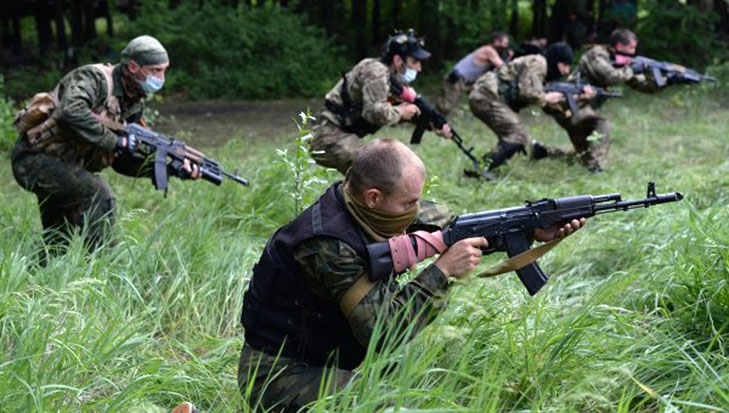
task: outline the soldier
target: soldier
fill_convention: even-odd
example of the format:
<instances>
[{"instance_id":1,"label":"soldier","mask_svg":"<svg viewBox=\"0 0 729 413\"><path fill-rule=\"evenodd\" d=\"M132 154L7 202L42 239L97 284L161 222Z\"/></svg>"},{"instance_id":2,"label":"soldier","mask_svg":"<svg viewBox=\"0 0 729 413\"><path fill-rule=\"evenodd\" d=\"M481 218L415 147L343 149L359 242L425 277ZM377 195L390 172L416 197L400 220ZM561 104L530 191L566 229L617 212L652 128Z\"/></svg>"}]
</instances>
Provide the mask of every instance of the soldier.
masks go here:
<instances>
[{"instance_id":1,"label":"soldier","mask_svg":"<svg viewBox=\"0 0 729 413\"><path fill-rule=\"evenodd\" d=\"M363 59L336 84L325 96L325 107L318 115L312 130L314 137L311 143L312 158L320 165L337 169L343 174L347 171L358 150L365 144L360 138L374 133L382 127L413 119L419 112L418 106L408 103L392 104L398 97L391 94L391 77L407 84L412 83L422 68L421 62L430 58L430 53L423 48L423 40L416 38L412 29L406 33L397 33L389 38L385 44L382 59L370 58ZM438 132L450 138L450 128L447 124ZM414 93L413 88L405 87L403 93Z\"/></svg>"},{"instance_id":2,"label":"soldier","mask_svg":"<svg viewBox=\"0 0 729 413\"><path fill-rule=\"evenodd\" d=\"M537 141L533 142L533 158L540 159L549 156L558 157L579 155L583 163L591 173L599 173L605 168L610 141L611 124L609 120L597 114L596 110L604 103L605 99L596 99L587 105L582 105L578 115L574 116L562 107L546 107L544 111L551 116L567 131L573 147L546 146ZM656 91L655 83L642 74L634 74L631 68L631 56L635 54L638 40L634 33L626 29L615 29L609 39L609 46L595 45L581 57L577 71L571 75L569 80L578 80L596 86L606 88L624 83L634 89L644 92L651 93Z\"/></svg>"},{"instance_id":3,"label":"soldier","mask_svg":"<svg viewBox=\"0 0 729 413\"><path fill-rule=\"evenodd\" d=\"M461 94L470 91L473 84L481 75L487 71L500 68L514 54L509 49L509 36L502 32L494 32L490 38L490 42L478 48L460 60L446 76L443 81L441 92L436 103L436 109L445 116L455 107Z\"/></svg>"},{"instance_id":4,"label":"soldier","mask_svg":"<svg viewBox=\"0 0 729 413\"><path fill-rule=\"evenodd\" d=\"M320 199L293 221L275 232L253 270L253 275L244 297L242 323L245 328L245 342L240 359L238 376L240 391L253 409L261 408L279 411L295 411L318 397L321 383L332 383L324 392L330 393L344 388L353 375L352 370L362 362L379 316L385 325L400 326L399 333L413 326L412 335L422 330L445 305L443 298L448 290L448 277L461 278L477 265L487 242L483 237L465 239L452 245L433 263L401 288L393 278L369 282L366 245L402 234L413 224L426 176L424 164L407 146L395 140L373 140L359 151L344 181L333 184ZM584 224L584 220L574 220L565 226L535 231L536 240L549 240L568 234Z\"/></svg>"},{"instance_id":5,"label":"soldier","mask_svg":"<svg viewBox=\"0 0 729 413\"><path fill-rule=\"evenodd\" d=\"M530 141L529 133L519 120L517 112L528 105L544 106L559 103L564 97L558 92L544 92L543 88L545 81L554 80L569 73L573 57L572 49L566 43L556 43L549 46L544 55L529 55L518 58L503 66L499 70L485 73L477 80L469 97L469 105L473 114L486 124L497 136L498 142L487 157L488 171L492 171L505 162L518 152L526 153L526 147Z\"/></svg>"},{"instance_id":6,"label":"soldier","mask_svg":"<svg viewBox=\"0 0 729 413\"><path fill-rule=\"evenodd\" d=\"M51 94L55 106L49 118L42 123L20 134L11 156L13 174L19 185L37 196L46 246L62 248L75 228L86 227L85 242L90 249L96 248L104 241L106 229L114 223L115 199L109 186L96 173L110 166L120 173L134 177L151 174L150 168L141 168L145 160L133 155L135 141L119 136L98 121L103 117L111 120L142 123L143 99L162 88L169 63L167 52L157 40L149 36L140 36L129 42L121 53L121 63L115 65L105 64L86 65L72 71L63 77ZM186 177L197 177L200 173L195 165L191 169L189 161L185 163Z\"/></svg>"}]
</instances>

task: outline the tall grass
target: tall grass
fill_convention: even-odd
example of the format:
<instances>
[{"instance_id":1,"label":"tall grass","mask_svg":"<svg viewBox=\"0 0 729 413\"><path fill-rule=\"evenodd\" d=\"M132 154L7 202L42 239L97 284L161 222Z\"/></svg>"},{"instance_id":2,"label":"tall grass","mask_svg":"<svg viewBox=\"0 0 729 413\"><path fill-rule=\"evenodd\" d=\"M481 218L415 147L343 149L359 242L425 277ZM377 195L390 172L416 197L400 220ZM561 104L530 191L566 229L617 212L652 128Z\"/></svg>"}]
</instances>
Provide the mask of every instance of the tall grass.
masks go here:
<instances>
[{"instance_id":1,"label":"tall grass","mask_svg":"<svg viewBox=\"0 0 729 413\"><path fill-rule=\"evenodd\" d=\"M445 312L413 342L387 345L381 354L370 353L347 390L314 404L318 411L377 411L387 408L418 408L445 411L532 410L574 411L701 410L726 411L729 404L729 292L728 177L729 129L725 96L712 91L677 89L656 97L633 95L607 105L604 112L613 119L613 140L608 171L591 176L580 165L554 160L531 161L519 156L505 167L497 184L478 182L461 176L468 164L452 144L430 134L417 150L438 180L428 193L458 213L518 205L525 199L621 191L625 197L642 197L648 180L656 181L659 192L679 190L687 195L681 203L598 217L542 260L543 267L553 278L535 298L530 298L514 274L455 283ZM153 190L151 184L104 172L118 196L119 222L115 231L117 246L86 255L78 238L72 242L69 253L38 268L35 257L41 244L35 198L14 184L8 162L0 165L0 235L0 405L3 411L165 410L186 399L209 411L247 410L236 384L237 359L243 336L238 320L243 293L252 268L269 234L295 216L296 202L308 203L339 175L315 173L296 159L295 127L290 137L254 145L239 138L209 152L227 165L238 164L253 186L246 189L227 182L220 188L201 182L172 182L167 199ZM464 138L485 152L496 140L484 126L464 112L452 118ZM544 115L525 113L532 135L551 143L567 143L566 135ZM384 132L406 140L411 129L397 128ZM293 165L299 179L300 197L292 197ZM485 258L488 264L502 257Z\"/></svg>"}]
</instances>

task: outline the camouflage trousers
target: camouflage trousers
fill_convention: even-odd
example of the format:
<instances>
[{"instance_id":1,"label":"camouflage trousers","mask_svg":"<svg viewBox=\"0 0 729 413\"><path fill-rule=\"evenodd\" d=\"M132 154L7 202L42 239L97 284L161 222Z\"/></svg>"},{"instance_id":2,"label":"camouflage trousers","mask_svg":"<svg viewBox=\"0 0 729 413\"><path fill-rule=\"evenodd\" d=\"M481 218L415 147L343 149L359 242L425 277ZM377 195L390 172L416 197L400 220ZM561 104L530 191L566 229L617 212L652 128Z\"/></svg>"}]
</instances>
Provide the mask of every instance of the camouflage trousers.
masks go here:
<instances>
[{"instance_id":1,"label":"camouflage trousers","mask_svg":"<svg viewBox=\"0 0 729 413\"><path fill-rule=\"evenodd\" d=\"M548 156L555 157L566 157L579 156L586 167L591 170L603 170L606 166L609 147L611 126L609 120L601 116L590 106L581 107L578 116L569 116L563 111L546 106L544 112L553 117L562 128L566 130L571 141L572 147L553 146L545 145Z\"/></svg>"},{"instance_id":2,"label":"camouflage trousers","mask_svg":"<svg viewBox=\"0 0 729 413\"><path fill-rule=\"evenodd\" d=\"M44 231L44 242L50 247L61 247L66 244L73 232L78 229L83 229L87 245L93 250L103 242L108 227L114 224L115 199L108 184L97 175L87 171L79 166L42 153L21 152L12 156L12 168L15 179L20 186L36 195Z\"/></svg>"},{"instance_id":3,"label":"camouflage trousers","mask_svg":"<svg viewBox=\"0 0 729 413\"><path fill-rule=\"evenodd\" d=\"M459 76L455 75L451 71L443 80L441 91L436 102L436 107L437 111L446 116L450 113L457 104L461 95L470 91L473 85Z\"/></svg>"},{"instance_id":4,"label":"camouflage trousers","mask_svg":"<svg viewBox=\"0 0 729 413\"><path fill-rule=\"evenodd\" d=\"M310 146L312 157L316 163L322 166L336 169L344 175L351 165L358 152L366 143L363 139L352 133L345 132L337 125L320 115L317 118L317 122L312 128L313 139Z\"/></svg>"},{"instance_id":5,"label":"camouflage trousers","mask_svg":"<svg viewBox=\"0 0 729 413\"><path fill-rule=\"evenodd\" d=\"M504 148L511 145L521 145L526 149L531 139L528 130L521 122L517 113L513 110L505 103L497 98L492 99L469 99L469 105L472 112L476 117L482 121L497 135L498 141L497 145L491 149L492 154L502 153L508 149Z\"/></svg>"},{"instance_id":6,"label":"camouflage trousers","mask_svg":"<svg viewBox=\"0 0 729 413\"><path fill-rule=\"evenodd\" d=\"M345 388L355 374L351 371L323 366L311 366L306 363L285 357L280 357L256 350L244 344L239 362L238 375L239 390L250 407L255 411L296 412L306 405L318 399L320 395L327 396Z\"/></svg>"}]
</instances>

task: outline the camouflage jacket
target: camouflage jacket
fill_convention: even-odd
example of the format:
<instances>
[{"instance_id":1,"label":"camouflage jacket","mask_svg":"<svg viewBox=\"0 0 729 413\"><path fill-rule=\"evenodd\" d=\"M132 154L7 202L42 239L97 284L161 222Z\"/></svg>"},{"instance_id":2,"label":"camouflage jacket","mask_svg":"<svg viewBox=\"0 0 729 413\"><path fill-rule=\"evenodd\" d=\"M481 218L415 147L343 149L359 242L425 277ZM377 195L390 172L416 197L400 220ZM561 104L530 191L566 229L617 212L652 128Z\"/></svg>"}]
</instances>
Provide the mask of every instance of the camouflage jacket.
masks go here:
<instances>
[{"instance_id":1,"label":"camouflage jacket","mask_svg":"<svg viewBox=\"0 0 729 413\"><path fill-rule=\"evenodd\" d=\"M353 310L348 320L356 339L364 346L368 346L378 315L385 305L385 315L401 314L398 324L402 329L413 326L412 334L414 335L427 325L443 307L448 284L447 278L437 266L431 264L418 274L415 279L401 286L393 279L377 281L372 289ZM333 238L323 237L314 237L299 244L294 251L294 259L301 265L306 283L316 296L338 303L355 282L367 273L367 264L366 259L358 255L353 248L344 242ZM421 212L413 225L444 227L451 218L443 206L426 201L421 201ZM406 307L407 311L399 312Z\"/></svg>"},{"instance_id":2,"label":"camouflage jacket","mask_svg":"<svg viewBox=\"0 0 729 413\"><path fill-rule=\"evenodd\" d=\"M522 107L533 105L543 107L546 103L544 98L545 93L543 88L547 73L547 61L542 55L527 55L515 59L496 71L488 72L477 79L469 96L469 100L487 100L500 99L506 101L511 107Z\"/></svg>"},{"instance_id":3,"label":"camouflage jacket","mask_svg":"<svg viewBox=\"0 0 729 413\"><path fill-rule=\"evenodd\" d=\"M113 98L109 99L106 75L93 65L86 65L73 70L63 77L54 90L59 104L52 114L58 129L57 135L53 136L51 144L46 143L40 148L34 146L21 137L15 152L26 150L33 151L41 150L51 155L76 164L94 173L110 165L111 155L117 144L117 135L101 124L93 117L92 113L100 113L114 120L138 120L143 110L143 101L133 101L126 97L121 80L121 65L114 66L111 73L113 85Z\"/></svg>"},{"instance_id":4,"label":"camouflage jacket","mask_svg":"<svg viewBox=\"0 0 729 413\"><path fill-rule=\"evenodd\" d=\"M610 53L606 47L598 45L593 47L589 50L580 58L577 71L570 76L570 80L574 80L579 76L581 80L595 86L602 87L609 87L624 83L634 89L646 92L654 92L653 81L647 78L642 74L635 74L629 65L621 67L614 67Z\"/></svg>"},{"instance_id":5,"label":"camouflage jacket","mask_svg":"<svg viewBox=\"0 0 729 413\"><path fill-rule=\"evenodd\" d=\"M400 114L388 100L391 96L390 89L390 69L378 59L372 58L366 58L361 61L350 71L345 75L347 79L347 89L351 100L353 104L361 107L361 116L369 123L378 127L394 124L400 121ZM326 94L325 99L338 105L343 105L341 94L343 81L341 78L332 89ZM339 125L337 118L331 111L326 109L320 114L334 124Z\"/></svg>"}]
</instances>

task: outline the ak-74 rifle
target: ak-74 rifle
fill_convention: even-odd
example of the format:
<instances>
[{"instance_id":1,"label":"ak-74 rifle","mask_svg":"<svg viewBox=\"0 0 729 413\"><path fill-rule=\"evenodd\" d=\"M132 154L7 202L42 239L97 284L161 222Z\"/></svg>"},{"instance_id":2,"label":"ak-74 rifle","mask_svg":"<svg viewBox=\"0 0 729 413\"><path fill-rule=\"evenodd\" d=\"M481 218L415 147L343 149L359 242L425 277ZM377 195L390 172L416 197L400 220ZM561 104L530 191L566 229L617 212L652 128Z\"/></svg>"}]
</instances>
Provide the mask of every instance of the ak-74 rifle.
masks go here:
<instances>
[{"instance_id":1,"label":"ak-74 rifle","mask_svg":"<svg viewBox=\"0 0 729 413\"><path fill-rule=\"evenodd\" d=\"M431 125L437 129L441 129L449 121L441 114L428 102L420 94L404 94L404 88L408 86L402 85L400 81L391 76L390 81L392 94L402 98L407 102L416 105L420 110L415 129L411 137L410 144L420 144L423 135L425 131L430 129ZM452 136L451 139L461 151L471 161L474 171L465 171L467 175L478 174L483 169L483 165L473 153L474 147L466 148L464 141L450 124Z\"/></svg>"},{"instance_id":2,"label":"ak-74 rifle","mask_svg":"<svg viewBox=\"0 0 729 413\"><path fill-rule=\"evenodd\" d=\"M579 82L574 83L568 82L550 82L545 85L544 92L558 92L563 94L567 102L569 109L573 116L579 115L579 107L577 103L577 99L583 92L585 87L588 86L595 90L596 96L599 96L609 98L621 98L623 94L616 92L610 92L603 88Z\"/></svg>"},{"instance_id":3,"label":"ak-74 rifle","mask_svg":"<svg viewBox=\"0 0 729 413\"><path fill-rule=\"evenodd\" d=\"M216 185L220 185L225 177L247 187L250 182L234 173L230 173L224 170L218 162L206 156L198 150L187 145L182 141L164 136L136 123L123 124L99 117L100 122L122 136L126 137L128 141L127 148L129 152L138 153L147 157L153 157L153 179L156 189L167 191L169 174L183 177L188 175L184 170L184 162L187 158L191 164L197 165L201 178Z\"/></svg>"},{"instance_id":4,"label":"ak-74 rifle","mask_svg":"<svg viewBox=\"0 0 729 413\"><path fill-rule=\"evenodd\" d=\"M716 82L716 78L708 75L702 74L692 69L673 63L665 61L659 61L642 56L632 56L631 67L634 73L650 72L657 87L663 87L669 84L679 84L698 83L702 81Z\"/></svg>"},{"instance_id":5,"label":"ak-74 rifle","mask_svg":"<svg viewBox=\"0 0 729 413\"><path fill-rule=\"evenodd\" d=\"M545 229L566 223L574 219L585 218L602 214L639 208L644 208L665 203L680 201L684 196L678 192L656 195L654 182L649 182L646 198L637 200L623 201L619 193L615 193L595 196L583 195L551 199L547 198L529 202L524 206L475 213L458 216L446 229L432 233L415 233L393 238L387 241L368 245L369 265L369 278L373 281L401 272L415 264L415 256L419 262L438 252L433 246L440 243L441 252L462 239L474 237L483 237L487 239L489 247L485 252L505 251L512 260L512 268L508 268L486 274L493 275L503 272L514 270L531 295L536 294L547 281L548 277L537 264L536 259L554 245L556 240L530 251L532 232L539 228ZM436 242L431 241L434 237Z\"/></svg>"}]
</instances>

